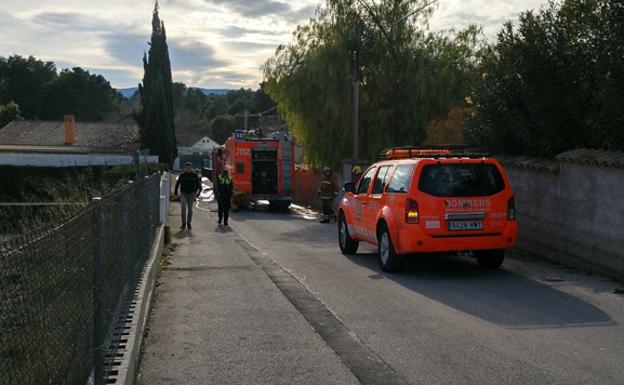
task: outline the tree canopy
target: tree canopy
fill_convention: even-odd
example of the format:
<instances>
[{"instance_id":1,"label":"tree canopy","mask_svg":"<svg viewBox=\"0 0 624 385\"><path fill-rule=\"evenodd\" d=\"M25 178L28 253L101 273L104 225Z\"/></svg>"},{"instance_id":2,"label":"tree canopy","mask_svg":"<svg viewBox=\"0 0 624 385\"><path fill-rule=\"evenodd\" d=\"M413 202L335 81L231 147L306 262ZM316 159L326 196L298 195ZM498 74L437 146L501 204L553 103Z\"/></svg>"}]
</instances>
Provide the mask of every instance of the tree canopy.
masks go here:
<instances>
[{"instance_id":1,"label":"tree canopy","mask_svg":"<svg viewBox=\"0 0 624 385\"><path fill-rule=\"evenodd\" d=\"M57 79L58 76L55 64L51 62L44 62L32 56L25 58L18 55L14 55L7 58L0 57L0 104L7 104L10 102L14 102L20 107L23 117L27 119L37 119L41 112L44 95L46 91L46 87Z\"/></svg>"},{"instance_id":2,"label":"tree canopy","mask_svg":"<svg viewBox=\"0 0 624 385\"><path fill-rule=\"evenodd\" d=\"M578 1L566 0L561 3L551 2L538 12L529 11L521 14L517 28L508 22L500 32L496 41L483 55L479 69L481 76L473 92L476 114L467 133L471 143L484 145L496 152L553 155L572 148L585 147L616 149L624 149L624 53L624 2L617 0L588 0Z\"/></svg>"},{"instance_id":3,"label":"tree canopy","mask_svg":"<svg viewBox=\"0 0 624 385\"><path fill-rule=\"evenodd\" d=\"M341 2L328 0L309 23L298 27L294 34L292 43L278 48L274 56L264 66L266 89L269 96L275 100L298 141L303 145L307 161L315 165L336 164L350 153L352 136L351 127L352 73L356 65L360 88L360 156L372 158L384 147L396 145L417 145L424 141L428 124L434 119L447 116L451 108L457 106L464 107L475 59L474 55L478 42L478 28L474 27L458 32L428 32L425 25L432 11L431 4L424 0L384 0L373 3L361 0Z\"/></svg>"},{"instance_id":4,"label":"tree canopy","mask_svg":"<svg viewBox=\"0 0 624 385\"><path fill-rule=\"evenodd\" d=\"M45 90L40 118L48 120L62 120L65 114L74 114L80 121L99 121L104 120L115 111L122 98L120 94L112 88L110 84L103 76L91 74L85 70L77 68L62 70L55 81L47 84Z\"/></svg>"},{"instance_id":5,"label":"tree canopy","mask_svg":"<svg viewBox=\"0 0 624 385\"><path fill-rule=\"evenodd\" d=\"M0 128L4 127L4 126L12 121L16 120L20 120L23 118L19 107L16 103L12 101L5 105L0 105Z\"/></svg>"},{"instance_id":6,"label":"tree canopy","mask_svg":"<svg viewBox=\"0 0 624 385\"><path fill-rule=\"evenodd\" d=\"M124 111L125 100L110 84L103 76L92 74L82 68L62 69L59 74L54 63L42 61L32 56L25 58L17 55L6 58L0 57L0 105L8 105L13 102L19 110L20 117L31 120L45 119L50 120L62 120L65 114L75 114L78 120L85 121L118 120L129 116L129 111Z\"/></svg>"},{"instance_id":7,"label":"tree canopy","mask_svg":"<svg viewBox=\"0 0 624 385\"><path fill-rule=\"evenodd\" d=\"M255 115L263 112L270 111L267 115L276 115L275 111L270 110L277 105L264 93L263 85L257 90L244 89L232 90L223 95L205 95L201 90L194 88L188 88L182 83L174 83L173 90L176 132L179 137L189 137L196 138L198 134L208 135L217 142L222 143L232 134L234 130L243 129L245 125L245 113L249 114L248 121L248 129L254 129L261 128L267 124Z\"/></svg>"}]
</instances>

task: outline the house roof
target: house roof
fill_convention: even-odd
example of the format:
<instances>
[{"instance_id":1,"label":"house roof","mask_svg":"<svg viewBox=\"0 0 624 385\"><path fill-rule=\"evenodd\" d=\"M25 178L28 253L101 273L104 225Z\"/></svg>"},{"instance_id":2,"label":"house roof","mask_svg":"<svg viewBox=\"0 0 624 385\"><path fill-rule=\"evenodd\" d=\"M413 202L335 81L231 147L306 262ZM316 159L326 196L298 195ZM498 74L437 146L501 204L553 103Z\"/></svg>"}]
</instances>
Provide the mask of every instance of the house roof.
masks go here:
<instances>
[{"instance_id":1,"label":"house roof","mask_svg":"<svg viewBox=\"0 0 624 385\"><path fill-rule=\"evenodd\" d=\"M125 153L137 149L139 140L139 128L135 122L76 122L76 130L75 143L71 145L64 145L64 121L13 121L0 130L0 151L38 152L76 153L99 152Z\"/></svg>"}]
</instances>

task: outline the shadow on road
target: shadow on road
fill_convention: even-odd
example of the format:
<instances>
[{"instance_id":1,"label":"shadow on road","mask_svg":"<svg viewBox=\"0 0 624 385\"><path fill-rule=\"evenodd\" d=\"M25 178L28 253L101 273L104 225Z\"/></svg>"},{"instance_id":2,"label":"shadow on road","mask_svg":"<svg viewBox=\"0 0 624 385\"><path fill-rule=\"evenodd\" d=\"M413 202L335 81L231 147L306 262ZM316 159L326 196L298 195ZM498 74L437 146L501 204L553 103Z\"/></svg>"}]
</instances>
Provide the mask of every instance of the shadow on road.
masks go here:
<instances>
[{"instance_id":1,"label":"shadow on road","mask_svg":"<svg viewBox=\"0 0 624 385\"><path fill-rule=\"evenodd\" d=\"M381 271L375 254L358 254L346 257L352 262L370 269L375 272L369 278L374 279L389 279L419 294L471 315L507 328L521 329L536 328L555 328L617 325L609 315L592 304L543 284L504 270L485 271L478 268L475 262L466 258L452 257L411 257L404 272L397 274L386 274Z\"/></svg>"}]
</instances>

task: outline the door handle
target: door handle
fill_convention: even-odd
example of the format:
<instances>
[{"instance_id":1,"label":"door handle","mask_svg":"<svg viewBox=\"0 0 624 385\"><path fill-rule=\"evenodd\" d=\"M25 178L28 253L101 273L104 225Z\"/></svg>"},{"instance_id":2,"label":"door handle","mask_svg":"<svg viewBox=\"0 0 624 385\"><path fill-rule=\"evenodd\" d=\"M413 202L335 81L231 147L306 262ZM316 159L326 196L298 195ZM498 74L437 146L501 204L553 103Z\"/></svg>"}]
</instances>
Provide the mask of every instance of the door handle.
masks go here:
<instances>
[{"instance_id":1,"label":"door handle","mask_svg":"<svg viewBox=\"0 0 624 385\"><path fill-rule=\"evenodd\" d=\"M362 202L362 205L366 206L368 203L369 202L364 202L366 201Z\"/></svg>"}]
</instances>

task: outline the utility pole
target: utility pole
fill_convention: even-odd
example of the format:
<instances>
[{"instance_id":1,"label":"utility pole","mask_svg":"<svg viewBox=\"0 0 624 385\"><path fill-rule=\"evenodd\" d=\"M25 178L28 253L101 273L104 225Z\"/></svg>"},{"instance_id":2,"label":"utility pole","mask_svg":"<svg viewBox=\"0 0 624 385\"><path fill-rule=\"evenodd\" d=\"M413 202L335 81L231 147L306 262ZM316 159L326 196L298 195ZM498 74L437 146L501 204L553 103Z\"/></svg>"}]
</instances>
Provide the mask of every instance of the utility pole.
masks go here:
<instances>
[{"instance_id":1,"label":"utility pole","mask_svg":"<svg viewBox=\"0 0 624 385\"><path fill-rule=\"evenodd\" d=\"M355 51L353 52L352 65L352 141L352 166L356 165L359 159L359 104L360 62L361 32L361 22L359 19L356 28L356 35L357 45Z\"/></svg>"}]
</instances>

